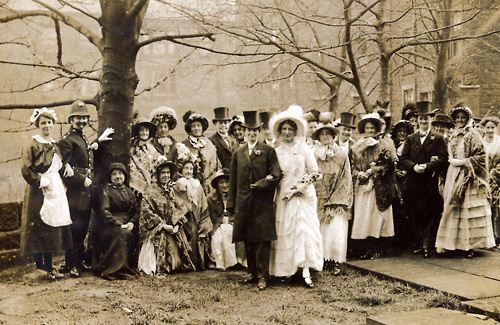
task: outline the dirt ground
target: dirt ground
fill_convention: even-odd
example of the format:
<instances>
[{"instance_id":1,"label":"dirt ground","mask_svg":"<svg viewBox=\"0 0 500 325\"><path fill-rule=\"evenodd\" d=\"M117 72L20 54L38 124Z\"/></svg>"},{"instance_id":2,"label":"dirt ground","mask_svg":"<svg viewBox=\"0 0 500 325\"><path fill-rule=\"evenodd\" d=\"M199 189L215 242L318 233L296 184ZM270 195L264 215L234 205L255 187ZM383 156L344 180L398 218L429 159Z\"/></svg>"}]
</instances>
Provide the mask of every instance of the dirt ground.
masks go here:
<instances>
[{"instance_id":1,"label":"dirt ground","mask_svg":"<svg viewBox=\"0 0 500 325\"><path fill-rule=\"evenodd\" d=\"M173 275L162 278L140 277L129 280L109 281L87 274L77 279L69 278L51 282L41 279L42 274L30 267L20 267L0 272L0 323L7 324L176 324L365 324L366 316L391 311L406 311L437 306L448 306L455 303L453 299L433 291L418 291L402 284L378 279L349 270L337 278L328 272L315 275L316 289L306 289L299 283L287 285L275 284L260 293L254 287L240 283L247 275L242 271L225 272L211 271Z\"/></svg>"}]
</instances>

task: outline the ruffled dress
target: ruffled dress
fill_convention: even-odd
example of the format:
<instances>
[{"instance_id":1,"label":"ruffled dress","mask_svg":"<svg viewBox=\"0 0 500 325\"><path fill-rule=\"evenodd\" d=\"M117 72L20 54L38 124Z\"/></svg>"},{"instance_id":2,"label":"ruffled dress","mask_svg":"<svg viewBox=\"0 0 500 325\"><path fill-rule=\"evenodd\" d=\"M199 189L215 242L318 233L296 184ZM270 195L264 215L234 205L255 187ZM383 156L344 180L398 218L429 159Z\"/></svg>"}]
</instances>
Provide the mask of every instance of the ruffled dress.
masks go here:
<instances>
[{"instance_id":1,"label":"ruffled dress","mask_svg":"<svg viewBox=\"0 0 500 325\"><path fill-rule=\"evenodd\" d=\"M280 182L275 198L276 206L276 226L277 240L272 242L269 271L272 276L292 276L301 267L308 267L320 271L323 267L323 250L319 219L317 215L317 198L313 182L319 178L319 169L312 149L303 141L296 141L290 144L283 143L276 150L283 177ZM285 196L291 192L295 187L302 195L294 195L288 200L284 200Z\"/></svg>"},{"instance_id":2,"label":"ruffled dress","mask_svg":"<svg viewBox=\"0 0 500 325\"><path fill-rule=\"evenodd\" d=\"M469 126L454 131L449 140L448 147L450 159L466 159L466 165L458 167L450 165L447 172L443 195L444 201L444 209L437 234L436 246L438 253L447 250L467 250L479 248L489 248L495 246L491 217L491 209L488 200L488 189L486 163L486 156L483 143L478 132Z\"/></svg>"}]
</instances>

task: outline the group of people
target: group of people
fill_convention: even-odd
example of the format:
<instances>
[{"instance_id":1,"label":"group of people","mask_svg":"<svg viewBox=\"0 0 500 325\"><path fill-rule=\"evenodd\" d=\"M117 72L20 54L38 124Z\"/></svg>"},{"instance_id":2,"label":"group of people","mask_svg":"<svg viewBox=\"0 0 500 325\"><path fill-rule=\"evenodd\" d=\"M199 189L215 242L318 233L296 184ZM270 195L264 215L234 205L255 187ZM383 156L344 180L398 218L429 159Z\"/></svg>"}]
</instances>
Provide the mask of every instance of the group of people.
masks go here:
<instances>
[{"instance_id":1,"label":"group of people","mask_svg":"<svg viewBox=\"0 0 500 325\"><path fill-rule=\"evenodd\" d=\"M266 289L270 276L286 281L298 273L306 287L314 288L310 270L330 269L337 276L349 253L360 258L376 258L387 251L388 243L384 238L396 237L398 244L412 245L415 252L429 258L434 249L439 253L459 250L471 258L475 248L493 247L498 236L498 202L500 183L500 140L497 134L499 119L493 116L483 118L484 136L475 129L470 109L461 105L453 108L449 116L435 111L430 102L420 102L403 108L403 119L391 126L391 117L384 111L363 115L356 125L357 115L344 111L336 121L332 112L305 111L294 104L284 111L272 115L268 112L244 111L242 116L231 116L227 107L215 107L213 121L216 132L209 138L205 136L210 121L199 113L188 111L182 117L187 139L178 142L169 134L179 124L175 110L168 107L155 108L148 118L137 116L132 127L129 166L117 161L107 166L105 181L96 185L93 175L93 154L102 142L110 141L114 130L108 129L91 144L82 133L88 124L90 115L85 102L75 101L69 115L70 130L57 143L50 135L57 117L54 112L45 108L35 110L30 120L40 130L23 152L22 174L28 184L23 209L24 231L22 245L25 255L34 257L37 268L43 270L52 281L67 274L76 277L91 267L97 275L107 279L127 278L141 273L154 276L213 268L221 270L247 268L249 276L244 282L256 284L259 290ZM65 250L65 265L60 269L53 268L52 255Z\"/></svg>"}]
</instances>

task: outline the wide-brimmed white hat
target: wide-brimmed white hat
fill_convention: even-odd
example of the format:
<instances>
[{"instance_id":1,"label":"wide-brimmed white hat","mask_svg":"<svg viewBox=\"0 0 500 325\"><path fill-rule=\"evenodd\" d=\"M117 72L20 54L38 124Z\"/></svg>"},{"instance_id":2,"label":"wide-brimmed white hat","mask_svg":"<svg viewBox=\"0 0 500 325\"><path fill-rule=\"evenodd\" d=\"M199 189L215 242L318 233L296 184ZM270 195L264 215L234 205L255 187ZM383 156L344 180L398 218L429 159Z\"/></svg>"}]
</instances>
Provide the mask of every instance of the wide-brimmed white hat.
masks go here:
<instances>
[{"instance_id":1,"label":"wide-brimmed white hat","mask_svg":"<svg viewBox=\"0 0 500 325\"><path fill-rule=\"evenodd\" d=\"M296 136L299 137L304 137L307 123L303 117L303 108L297 105L290 105L288 109L282 112L276 114L271 117L269 124L270 128L273 132L275 139L279 137L278 129L281 123L287 120L290 120L295 123L297 127L297 131Z\"/></svg>"}]
</instances>

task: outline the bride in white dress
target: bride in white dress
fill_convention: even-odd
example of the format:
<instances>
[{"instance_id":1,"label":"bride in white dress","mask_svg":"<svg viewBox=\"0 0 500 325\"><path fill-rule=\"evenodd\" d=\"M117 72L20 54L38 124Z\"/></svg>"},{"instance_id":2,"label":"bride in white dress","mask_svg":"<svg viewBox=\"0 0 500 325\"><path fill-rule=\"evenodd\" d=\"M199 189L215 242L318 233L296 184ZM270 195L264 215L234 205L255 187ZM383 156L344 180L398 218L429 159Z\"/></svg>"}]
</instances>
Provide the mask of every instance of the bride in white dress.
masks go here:
<instances>
[{"instance_id":1,"label":"bride in white dress","mask_svg":"<svg viewBox=\"0 0 500 325\"><path fill-rule=\"evenodd\" d=\"M276 224L277 240L272 243L270 262L270 274L279 277L289 277L294 275L301 267L305 285L310 288L314 287L310 274L310 268L321 271L323 266L323 252L320 225L317 214L317 199L313 182L320 178L319 169L313 151L304 141L304 132L306 123L302 118L302 107L292 105L285 111L273 116L270 122L271 129L280 141L280 146L276 148L277 157L283 174L275 196L276 210Z\"/></svg>"}]
</instances>

